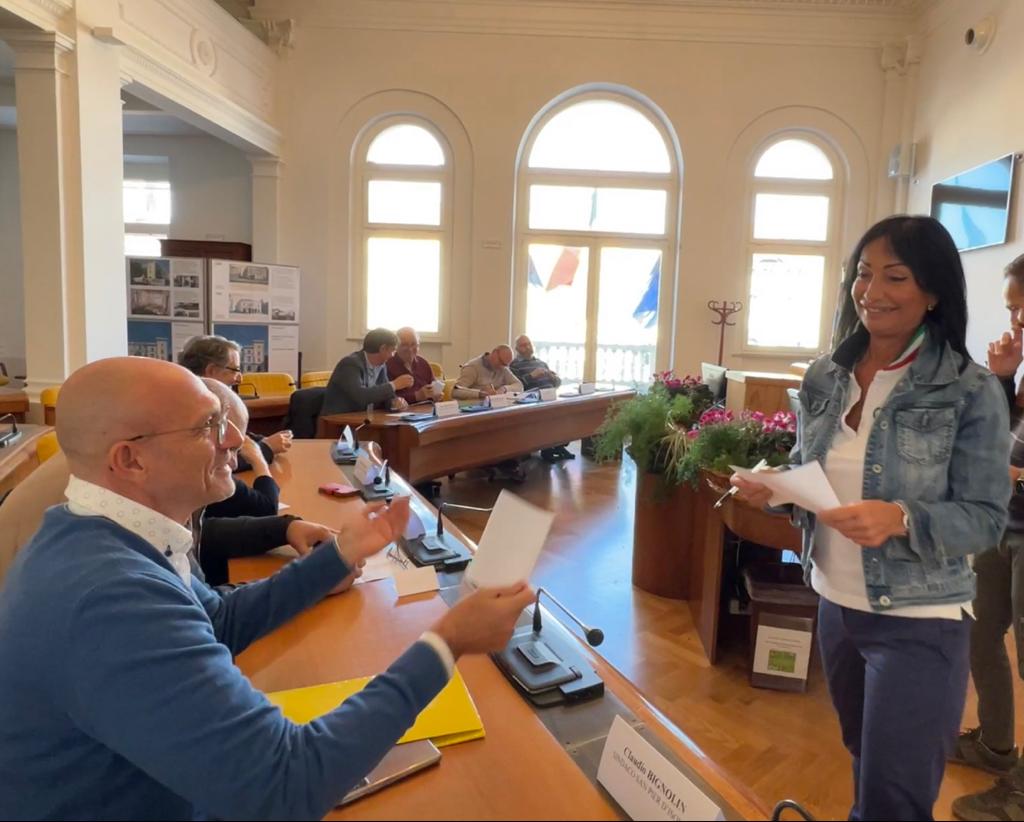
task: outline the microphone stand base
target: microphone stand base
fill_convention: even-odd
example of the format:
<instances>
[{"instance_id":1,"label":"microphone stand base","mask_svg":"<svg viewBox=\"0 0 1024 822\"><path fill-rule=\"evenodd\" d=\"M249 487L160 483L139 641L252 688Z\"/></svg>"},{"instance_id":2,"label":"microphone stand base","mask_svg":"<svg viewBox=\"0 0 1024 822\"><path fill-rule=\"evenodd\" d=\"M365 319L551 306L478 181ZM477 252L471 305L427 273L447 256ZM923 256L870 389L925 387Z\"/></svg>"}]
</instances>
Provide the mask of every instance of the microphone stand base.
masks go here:
<instances>
[{"instance_id":1,"label":"microphone stand base","mask_svg":"<svg viewBox=\"0 0 1024 822\"><path fill-rule=\"evenodd\" d=\"M506 648L492 656L496 664L517 689L531 702L540 708L563 703L580 702L601 697L604 692L604 683L588 663L579 646L579 641L548 613L542 633L536 635L529 625L517 629Z\"/></svg>"}]
</instances>

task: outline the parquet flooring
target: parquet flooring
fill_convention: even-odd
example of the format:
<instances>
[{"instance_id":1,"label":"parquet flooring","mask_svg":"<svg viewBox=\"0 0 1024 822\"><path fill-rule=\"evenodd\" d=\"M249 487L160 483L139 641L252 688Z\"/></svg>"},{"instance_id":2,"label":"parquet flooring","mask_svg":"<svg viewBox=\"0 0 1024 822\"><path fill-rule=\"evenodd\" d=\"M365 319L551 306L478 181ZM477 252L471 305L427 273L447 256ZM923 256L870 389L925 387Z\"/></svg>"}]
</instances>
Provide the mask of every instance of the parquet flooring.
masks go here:
<instances>
[{"instance_id":1,"label":"parquet flooring","mask_svg":"<svg viewBox=\"0 0 1024 822\"><path fill-rule=\"evenodd\" d=\"M597 465L583 458L551 466L535 458L526 462L527 482L518 486L487 482L478 471L443 481L440 499L472 505L491 506L503 486L558 515L532 582L547 588L585 621L604 629L606 638L600 652L720 765L751 787L769 808L781 798L797 799L819 819L845 819L853 793L849 764L817 658L813 661L807 693L791 694L752 688L747 681L747 645L744 633L726 638L718 666L707 664L685 603L636 591L630 583L635 466L627 459L621 464ZM958 766L949 766L935 813L936 819L950 819L950 805L955 796L989 786L990 776ZM479 540L487 515L453 511L452 518L472 538ZM976 723L974 690L969 695L964 727ZM1017 682L1018 705L1024 705L1024 688ZM1022 720L1018 711L1017 739L1024 739Z\"/></svg>"}]
</instances>

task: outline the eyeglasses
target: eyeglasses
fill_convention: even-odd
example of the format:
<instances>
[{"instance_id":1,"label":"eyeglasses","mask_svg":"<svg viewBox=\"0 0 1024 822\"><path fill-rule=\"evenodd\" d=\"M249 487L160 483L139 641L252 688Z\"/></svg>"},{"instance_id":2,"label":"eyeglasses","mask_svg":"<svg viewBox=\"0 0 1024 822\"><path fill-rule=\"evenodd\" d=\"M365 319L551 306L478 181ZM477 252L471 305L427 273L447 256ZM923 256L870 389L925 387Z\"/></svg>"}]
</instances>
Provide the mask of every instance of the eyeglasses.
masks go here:
<instances>
[{"instance_id":1,"label":"eyeglasses","mask_svg":"<svg viewBox=\"0 0 1024 822\"><path fill-rule=\"evenodd\" d=\"M143 434L127 439L126 442L133 442L148 438L177 433L207 431L212 431L215 436L215 441L218 446L223 445L230 423L226 414L205 424L200 426Z\"/></svg>"},{"instance_id":2,"label":"eyeglasses","mask_svg":"<svg viewBox=\"0 0 1024 822\"><path fill-rule=\"evenodd\" d=\"M236 367L228 365L223 365L219 368L230 371L237 374L242 374L243 370L239 367Z\"/></svg>"},{"instance_id":3,"label":"eyeglasses","mask_svg":"<svg viewBox=\"0 0 1024 822\"><path fill-rule=\"evenodd\" d=\"M386 557L390 560L398 564L406 570L409 566L409 560L404 557L399 550L396 544L392 544L386 553Z\"/></svg>"}]
</instances>

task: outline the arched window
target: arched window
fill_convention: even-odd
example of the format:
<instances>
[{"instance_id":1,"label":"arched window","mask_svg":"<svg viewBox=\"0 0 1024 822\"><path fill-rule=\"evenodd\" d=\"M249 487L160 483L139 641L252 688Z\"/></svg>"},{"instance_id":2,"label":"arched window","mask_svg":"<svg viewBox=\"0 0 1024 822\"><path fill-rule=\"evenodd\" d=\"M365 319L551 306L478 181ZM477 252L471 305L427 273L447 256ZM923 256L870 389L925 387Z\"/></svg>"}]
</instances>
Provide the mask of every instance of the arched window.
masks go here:
<instances>
[{"instance_id":1,"label":"arched window","mask_svg":"<svg viewBox=\"0 0 1024 822\"><path fill-rule=\"evenodd\" d=\"M357 249L353 257L362 276L362 293L352 315L360 319L363 330L378 327L394 329L411 325L426 339L442 335L446 321L446 301L442 299L450 269L451 245L451 157L443 137L426 121L393 117L382 120L364 134L358 146L356 185L353 201L362 236L353 238Z\"/></svg>"},{"instance_id":2,"label":"arched window","mask_svg":"<svg viewBox=\"0 0 1024 822\"><path fill-rule=\"evenodd\" d=\"M530 335L538 355L566 381L590 381L621 386L649 383L655 370L666 367L669 359L679 192L679 168L671 135L660 117L629 95L603 90L574 96L540 116L525 138L517 175L516 247L513 331Z\"/></svg>"},{"instance_id":3,"label":"arched window","mask_svg":"<svg viewBox=\"0 0 1024 822\"><path fill-rule=\"evenodd\" d=\"M747 263L749 284L746 318L746 350L804 354L819 351L828 341L828 319L823 314L823 305L831 305L839 260L838 241L842 215L840 165L828 144L802 132L775 137L754 156L749 179L751 217L749 222Z\"/></svg>"}]
</instances>

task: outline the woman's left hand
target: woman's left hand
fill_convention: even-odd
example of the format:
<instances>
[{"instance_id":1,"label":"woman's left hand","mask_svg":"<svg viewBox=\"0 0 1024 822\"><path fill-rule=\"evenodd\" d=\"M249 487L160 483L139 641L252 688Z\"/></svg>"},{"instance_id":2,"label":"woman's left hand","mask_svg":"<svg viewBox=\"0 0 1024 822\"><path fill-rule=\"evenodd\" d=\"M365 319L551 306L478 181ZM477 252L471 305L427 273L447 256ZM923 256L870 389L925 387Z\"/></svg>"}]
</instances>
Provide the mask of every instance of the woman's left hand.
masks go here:
<instances>
[{"instance_id":1,"label":"woman's left hand","mask_svg":"<svg viewBox=\"0 0 1024 822\"><path fill-rule=\"evenodd\" d=\"M890 537L907 535L903 523L903 513L899 506L894 503L878 500L867 500L857 503L849 504L818 513L816 520L834 529L847 538L865 548L878 548Z\"/></svg>"}]
</instances>

